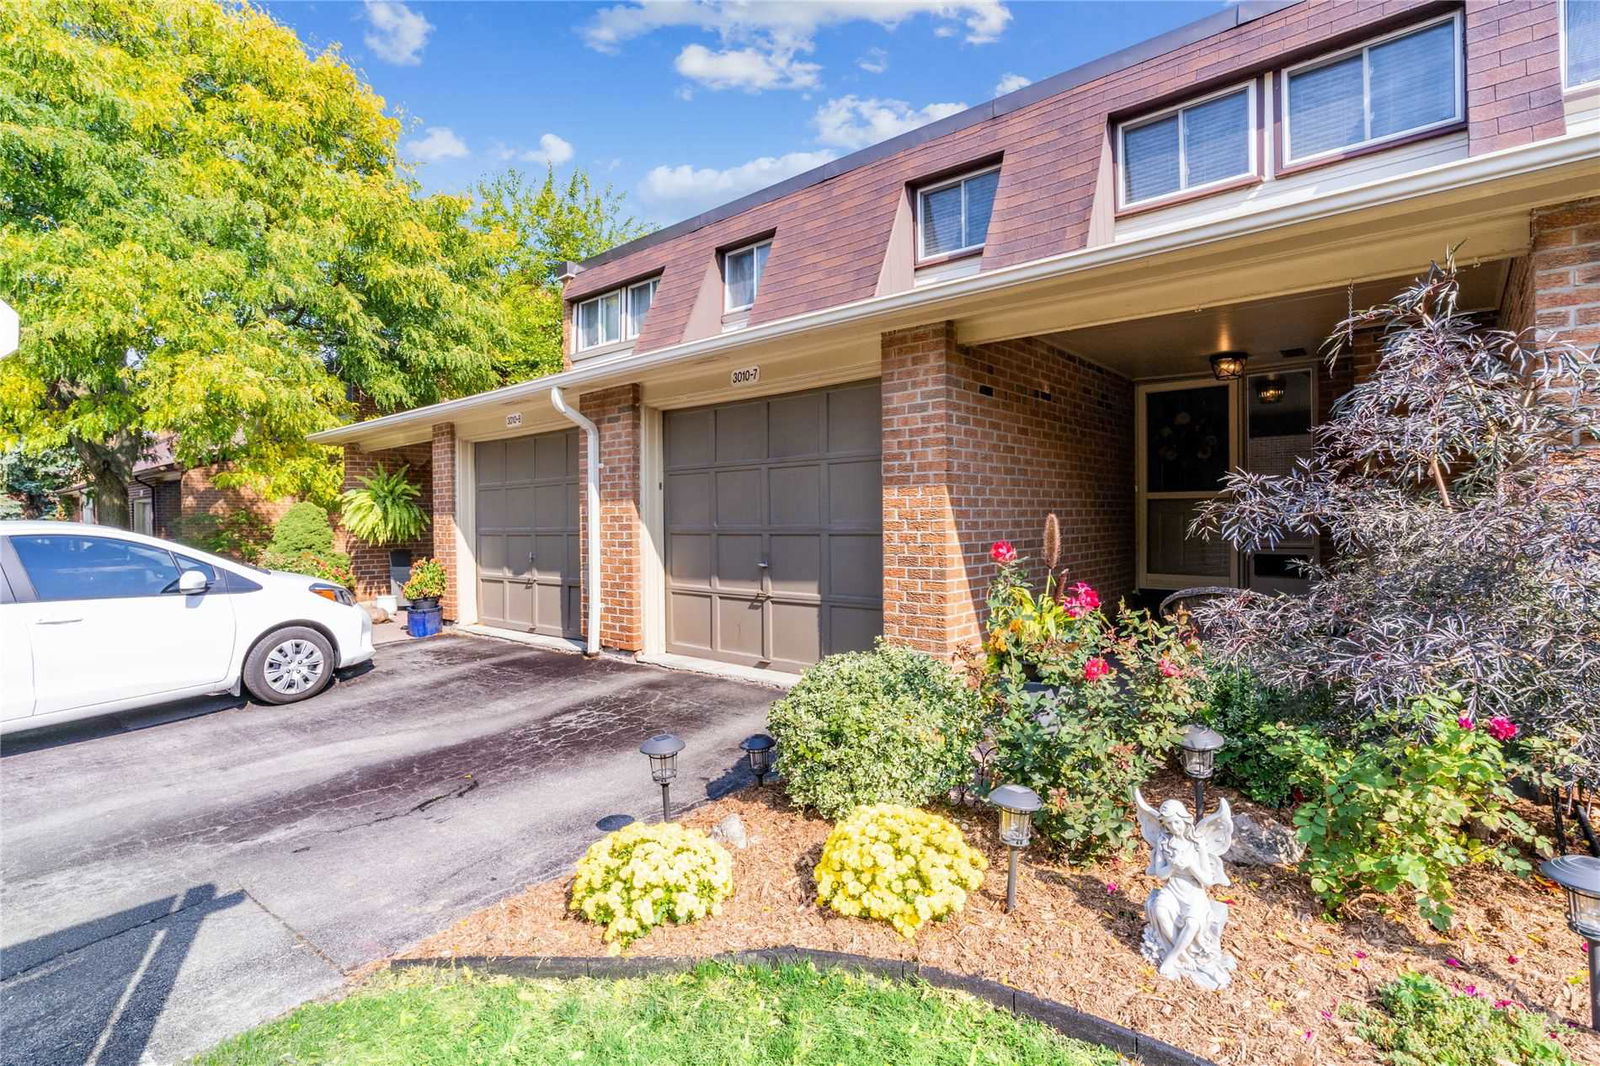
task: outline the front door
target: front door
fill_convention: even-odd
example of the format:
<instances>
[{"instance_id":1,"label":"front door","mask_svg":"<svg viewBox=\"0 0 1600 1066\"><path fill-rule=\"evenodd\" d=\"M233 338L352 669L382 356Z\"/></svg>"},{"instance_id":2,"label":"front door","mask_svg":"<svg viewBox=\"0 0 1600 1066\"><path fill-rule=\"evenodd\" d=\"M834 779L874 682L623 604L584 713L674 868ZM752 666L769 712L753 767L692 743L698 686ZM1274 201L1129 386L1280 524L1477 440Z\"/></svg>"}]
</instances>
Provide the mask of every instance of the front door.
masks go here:
<instances>
[{"instance_id":1,"label":"front door","mask_svg":"<svg viewBox=\"0 0 1600 1066\"><path fill-rule=\"evenodd\" d=\"M1189 527L1200 506L1218 495L1226 473L1236 465L1236 403L1233 383L1208 380L1140 385L1136 413L1136 432L1138 436L1137 507L1139 583L1144 588L1169 589L1238 583L1238 562L1232 549L1221 538L1205 539L1190 535Z\"/></svg>"}]
</instances>

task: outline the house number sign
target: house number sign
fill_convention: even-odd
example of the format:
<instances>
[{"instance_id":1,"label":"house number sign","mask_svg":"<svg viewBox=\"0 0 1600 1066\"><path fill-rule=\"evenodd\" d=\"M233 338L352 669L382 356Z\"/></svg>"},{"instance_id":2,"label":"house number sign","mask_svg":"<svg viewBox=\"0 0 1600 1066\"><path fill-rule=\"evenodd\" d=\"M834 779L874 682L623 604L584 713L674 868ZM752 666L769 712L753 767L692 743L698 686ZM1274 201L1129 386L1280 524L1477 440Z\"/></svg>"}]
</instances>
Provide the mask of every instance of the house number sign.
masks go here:
<instances>
[{"instance_id":1,"label":"house number sign","mask_svg":"<svg viewBox=\"0 0 1600 1066\"><path fill-rule=\"evenodd\" d=\"M736 369L731 372L731 386L753 385L759 381L760 369L758 365L744 368Z\"/></svg>"},{"instance_id":2,"label":"house number sign","mask_svg":"<svg viewBox=\"0 0 1600 1066\"><path fill-rule=\"evenodd\" d=\"M523 422L523 416L521 412L508 413L505 417L505 424L507 428L516 428L521 426Z\"/></svg>"}]
</instances>

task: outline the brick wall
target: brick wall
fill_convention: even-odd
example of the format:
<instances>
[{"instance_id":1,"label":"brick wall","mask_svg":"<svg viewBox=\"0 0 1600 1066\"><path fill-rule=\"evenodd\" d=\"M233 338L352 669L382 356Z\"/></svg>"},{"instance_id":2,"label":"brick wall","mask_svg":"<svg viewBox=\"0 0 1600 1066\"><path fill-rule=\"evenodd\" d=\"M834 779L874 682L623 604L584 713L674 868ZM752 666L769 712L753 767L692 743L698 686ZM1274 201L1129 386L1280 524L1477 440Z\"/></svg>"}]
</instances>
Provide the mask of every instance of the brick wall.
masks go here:
<instances>
[{"instance_id":1,"label":"brick wall","mask_svg":"<svg viewBox=\"0 0 1600 1066\"><path fill-rule=\"evenodd\" d=\"M642 561L642 530L639 509L641 465L641 406L639 385L631 384L580 395L578 409L595 423L600 433L601 579L603 606L601 640L605 646L632 652L643 648ZM581 528L587 528L587 498L580 488ZM587 573L587 538L583 538L581 550L582 573ZM587 620L589 588L584 587L583 616ZM580 478L587 446L579 448Z\"/></svg>"},{"instance_id":2,"label":"brick wall","mask_svg":"<svg viewBox=\"0 0 1600 1066\"><path fill-rule=\"evenodd\" d=\"M247 487L235 486L223 487L217 483L217 477L225 471L220 467L201 467L184 471L177 483L179 513L186 518L201 515L219 516L241 510L251 510L269 524L275 522L294 502L288 498L269 500Z\"/></svg>"},{"instance_id":3,"label":"brick wall","mask_svg":"<svg viewBox=\"0 0 1600 1066\"><path fill-rule=\"evenodd\" d=\"M1093 583L1109 603L1132 591L1135 578L1133 502L1133 390L1131 381L1031 338L969 348L957 344L949 322L886 334L882 340L885 632L893 638L941 655L978 639L992 565L987 554L994 539L1008 539L1026 556L1038 558L1045 514L1054 510L1062 524L1062 562L1071 568L1071 579Z\"/></svg>"},{"instance_id":4,"label":"brick wall","mask_svg":"<svg viewBox=\"0 0 1600 1066\"><path fill-rule=\"evenodd\" d=\"M1476 155L1565 133L1560 68L1559 5L1545 0L1477 0L1466 5L1465 30L1470 152Z\"/></svg>"},{"instance_id":5,"label":"brick wall","mask_svg":"<svg viewBox=\"0 0 1600 1066\"><path fill-rule=\"evenodd\" d=\"M431 536L433 557L444 564L448 575L447 590L441 601L444 618L458 619L460 577L458 569L456 510L456 436L453 422L432 425L431 454Z\"/></svg>"},{"instance_id":6,"label":"brick wall","mask_svg":"<svg viewBox=\"0 0 1600 1066\"><path fill-rule=\"evenodd\" d=\"M419 443L396 448L366 452L357 445L346 445L343 489L360 487L358 478L372 474L380 464L391 472L402 464L409 465L408 476L421 487L419 502L431 517L433 496L432 443ZM431 533L426 531L420 538L404 544L376 546L358 540L341 529L339 534L350 557L357 582L356 595L359 601L390 593L389 552L394 548L406 548L417 558L429 555L433 549Z\"/></svg>"},{"instance_id":7,"label":"brick wall","mask_svg":"<svg viewBox=\"0 0 1600 1066\"><path fill-rule=\"evenodd\" d=\"M1532 323L1540 329L1556 332L1561 340L1587 348L1600 345L1600 197L1535 210L1531 220Z\"/></svg>"}]
</instances>

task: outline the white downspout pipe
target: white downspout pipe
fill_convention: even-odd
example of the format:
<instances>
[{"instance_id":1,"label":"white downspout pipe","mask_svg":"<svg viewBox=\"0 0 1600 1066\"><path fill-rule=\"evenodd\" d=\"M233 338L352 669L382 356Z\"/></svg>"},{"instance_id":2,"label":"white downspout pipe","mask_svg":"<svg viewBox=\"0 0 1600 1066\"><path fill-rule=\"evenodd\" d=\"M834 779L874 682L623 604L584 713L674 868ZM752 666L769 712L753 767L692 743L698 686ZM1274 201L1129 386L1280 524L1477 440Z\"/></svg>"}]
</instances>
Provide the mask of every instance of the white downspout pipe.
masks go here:
<instances>
[{"instance_id":1,"label":"white downspout pipe","mask_svg":"<svg viewBox=\"0 0 1600 1066\"><path fill-rule=\"evenodd\" d=\"M598 429L592 421L569 406L561 387L551 387L549 394L552 405L559 413L582 429L586 438L585 484L586 504L586 572L583 591L588 600L585 656L594 657L600 654L601 615L603 598L601 585L600 454Z\"/></svg>"}]
</instances>

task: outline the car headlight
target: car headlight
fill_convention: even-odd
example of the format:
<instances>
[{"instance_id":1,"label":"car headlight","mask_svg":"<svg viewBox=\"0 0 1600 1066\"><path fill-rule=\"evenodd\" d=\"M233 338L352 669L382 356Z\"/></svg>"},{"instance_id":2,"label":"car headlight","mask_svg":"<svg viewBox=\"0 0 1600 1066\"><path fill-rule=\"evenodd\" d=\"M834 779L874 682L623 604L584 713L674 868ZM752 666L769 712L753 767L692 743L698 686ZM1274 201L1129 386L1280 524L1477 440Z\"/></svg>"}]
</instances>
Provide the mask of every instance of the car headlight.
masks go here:
<instances>
[{"instance_id":1,"label":"car headlight","mask_svg":"<svg viewBox=\"0 0 1600 1066\"><path fill-rule=\"evenodd\" d=\"M310 591L314 594L331 601L346 605L355 606L355 601L351 592L344 587L319 583L311 586Z\"/></svg>"}]
</instances>

